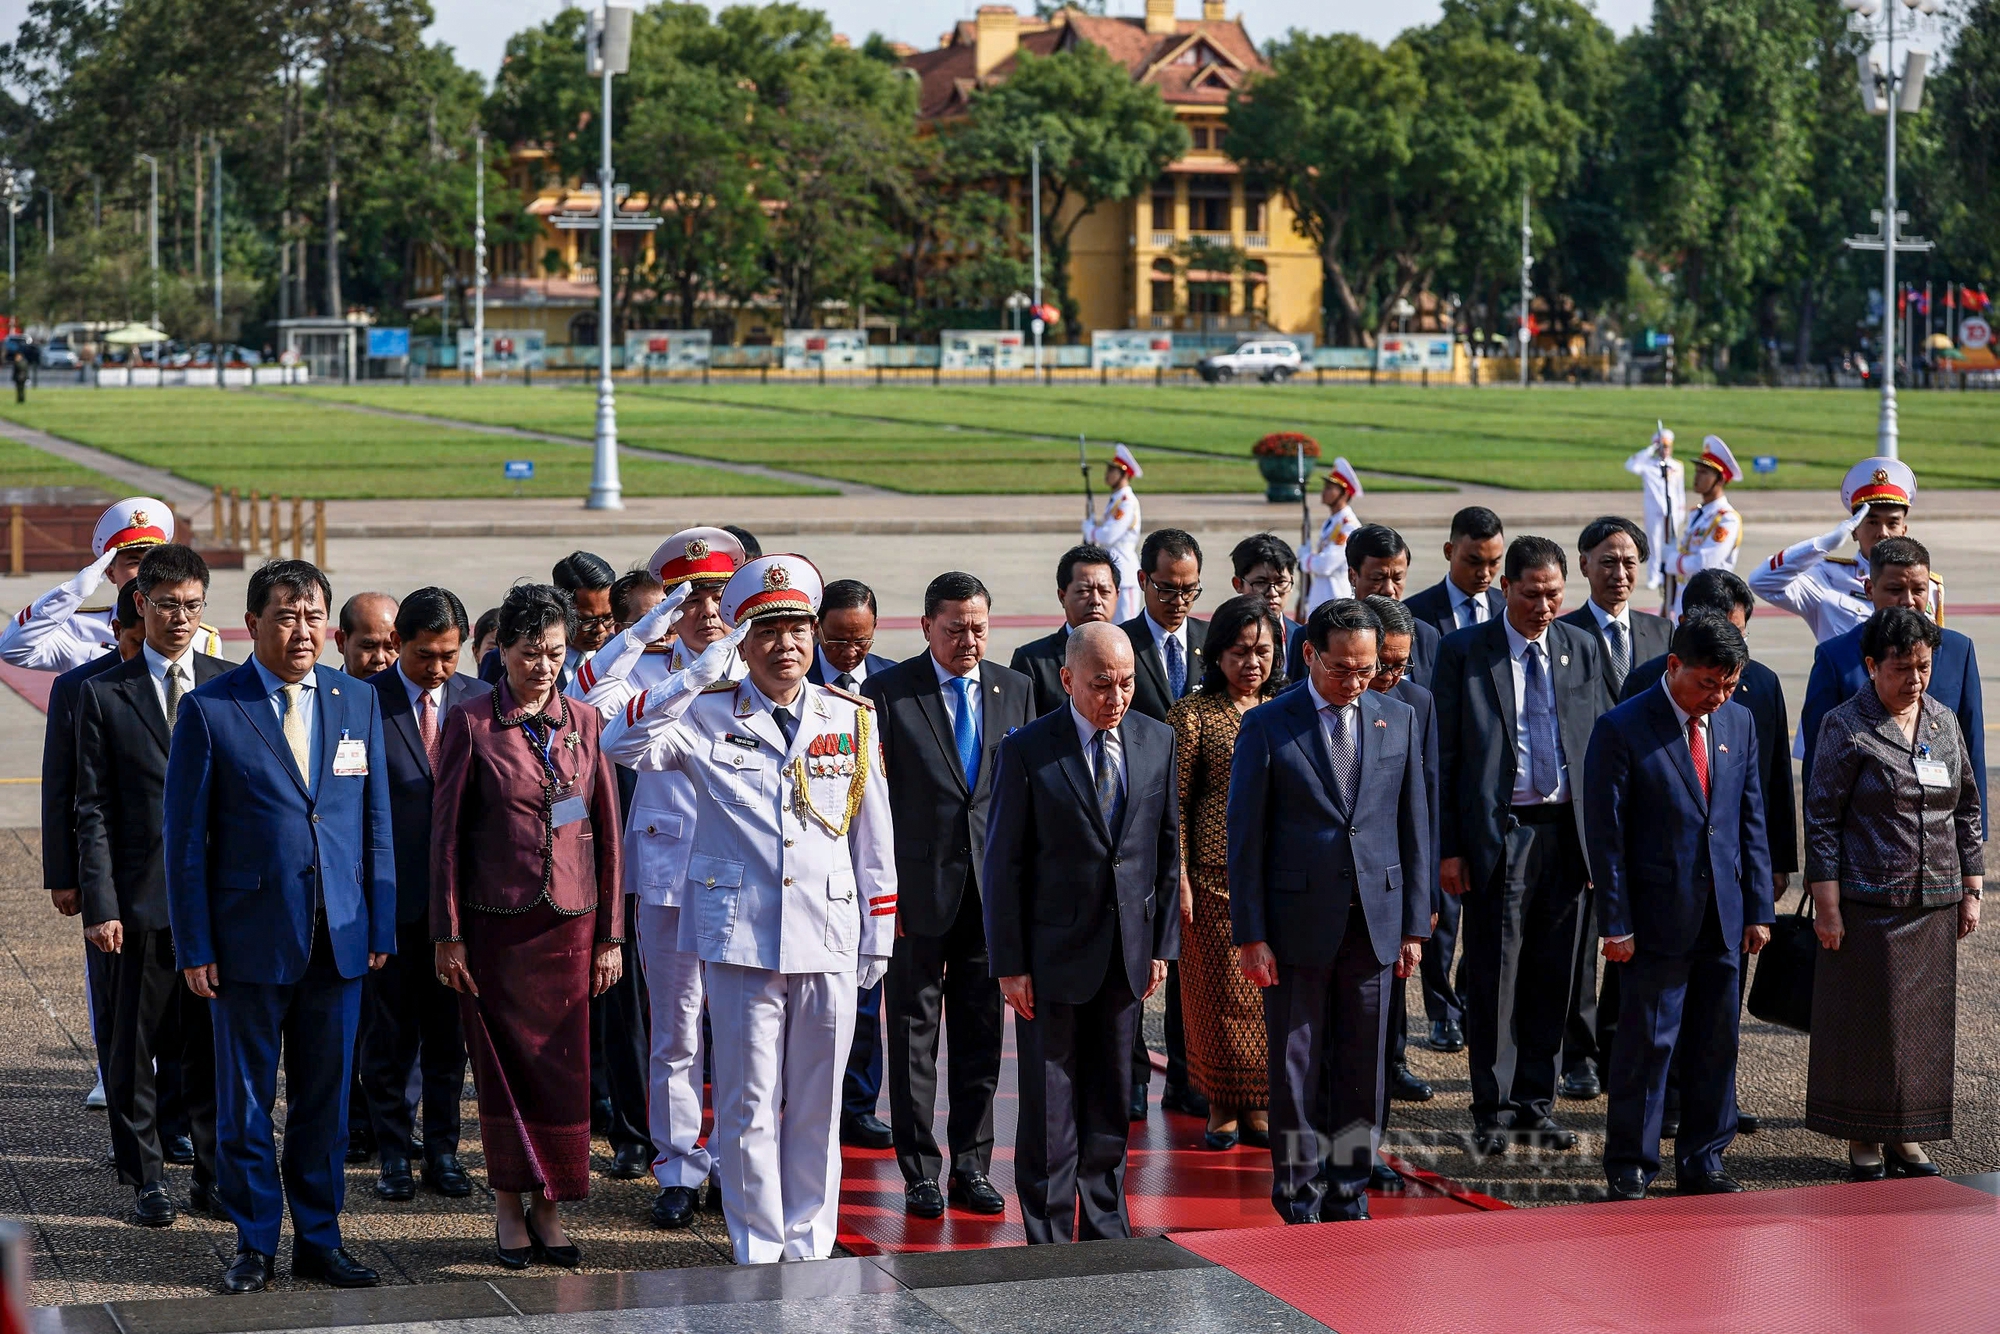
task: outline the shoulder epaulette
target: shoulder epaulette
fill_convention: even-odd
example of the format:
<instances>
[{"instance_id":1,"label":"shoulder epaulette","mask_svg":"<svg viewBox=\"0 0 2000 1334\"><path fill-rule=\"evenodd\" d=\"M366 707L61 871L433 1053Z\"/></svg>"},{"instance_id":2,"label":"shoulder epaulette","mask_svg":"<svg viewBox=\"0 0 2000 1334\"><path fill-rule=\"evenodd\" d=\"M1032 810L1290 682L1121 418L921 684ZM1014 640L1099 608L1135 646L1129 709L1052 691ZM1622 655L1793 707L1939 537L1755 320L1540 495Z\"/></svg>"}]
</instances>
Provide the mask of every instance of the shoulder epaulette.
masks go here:
<instances>
[{"instance_id":1,"label":"shoulder epaulette","mask_svg":"<svg viewBox=\"0 0 2000 1334\"><path fill-rule=\"evenodd\" d=\"M724 692L733 692L739 683L735 681L723 680L704 688L699 693L703 695Z\"/></svg>"},{"instance_id":2,"label":"shoulder epaulette","mask_svg":"<svg viewBox=\"0 0 2000 1334\"><path fill-rule=\"evenodd\" d=\"M1929 573L1929 578L1932 583L1942 588L1944 581L1941 574L1933 571Z\"/></svg>"},{"instance_id":3,"label":"shoulder epaulette","mask_svg":"<svg viewBox=\"0 0 2000 1334\"><path fill-rule=\"evenodd\" d=\"M851 702L855 704L872 710L875 706L872 701L861 695L852 693L835 686L829 685L823 687L828 693Z\"/></svg>"},{"instance_id":4,"label":"shoulder epaulette","mask_svg":"<svg viewBox=\"0 0 2000 1334\"><path fill-rule=\"evenodd\" d=\"M1858 567L1859 562L1854 558L1838 556L1829 556L1825 558L1826 563L1851 567Z\"/></svg>"}]
</instances>

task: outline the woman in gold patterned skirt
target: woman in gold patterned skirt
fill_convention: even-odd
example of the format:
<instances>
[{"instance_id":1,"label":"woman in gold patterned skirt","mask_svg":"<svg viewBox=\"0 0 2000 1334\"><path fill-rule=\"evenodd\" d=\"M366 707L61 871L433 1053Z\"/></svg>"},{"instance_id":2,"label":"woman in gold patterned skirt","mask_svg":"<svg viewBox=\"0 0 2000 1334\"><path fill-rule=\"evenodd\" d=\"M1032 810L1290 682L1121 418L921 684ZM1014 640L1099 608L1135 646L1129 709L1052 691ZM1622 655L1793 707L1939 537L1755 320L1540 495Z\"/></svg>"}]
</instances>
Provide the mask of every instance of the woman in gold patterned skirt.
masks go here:
<instances>
[{"instance_id":1,"label":"woman in gold patterned skirt","mask_svg":"<svg viewBox=\"0 0 2000 1334\"><path fill-rule=\"evenodd\" d=\"M1243 713L1275 694L1283 646L1282 621L1262 598L1242 595L1220 605L1211 621L1201 653L1205 669L1198 691L1172 706L1167 719L1176 734L1182 841L1181 909L1183 925L1180 967L1182 1005L1190 1080L1210 1101L1206 1146L1219 1151L1240 1143L1268 1146L1268 1083L1263 1002L1258 988L1243 976L1232 937L1227 876L1226 808L1231 763Z\"/></svg>"}]
</instances>

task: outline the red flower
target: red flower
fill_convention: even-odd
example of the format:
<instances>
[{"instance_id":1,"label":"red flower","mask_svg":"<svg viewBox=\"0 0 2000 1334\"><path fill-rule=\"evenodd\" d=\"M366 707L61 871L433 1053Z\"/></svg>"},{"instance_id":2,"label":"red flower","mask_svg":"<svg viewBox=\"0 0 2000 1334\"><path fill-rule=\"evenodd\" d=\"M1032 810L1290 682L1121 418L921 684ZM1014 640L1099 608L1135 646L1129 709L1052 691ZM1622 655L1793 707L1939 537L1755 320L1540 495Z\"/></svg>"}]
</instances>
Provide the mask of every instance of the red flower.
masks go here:
<instances>
[{"instance_id":1,"label":"red flower","mask_svg":"<svg viewBox=\"0 0 2000 1334\"><path fill-rule=\"evenodd\" d=\"M1252 450L1253 456L1296 458L1301 451L1301 445L1306 458L1318 458L1321 452L1319 444L1312 438L1296 432L1275 432L1266 435L1256 442Z\"/></svg>"}]
</instances>

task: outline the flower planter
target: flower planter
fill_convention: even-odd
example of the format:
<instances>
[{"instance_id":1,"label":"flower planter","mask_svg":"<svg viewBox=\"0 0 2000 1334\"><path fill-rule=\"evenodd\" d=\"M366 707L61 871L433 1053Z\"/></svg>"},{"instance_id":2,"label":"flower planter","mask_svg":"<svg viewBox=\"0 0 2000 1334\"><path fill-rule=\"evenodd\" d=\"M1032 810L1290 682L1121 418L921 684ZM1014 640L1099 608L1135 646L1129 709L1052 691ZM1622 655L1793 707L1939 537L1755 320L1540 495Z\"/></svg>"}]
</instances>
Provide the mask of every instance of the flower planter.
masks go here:
<instances>
[{"instance_id":1,"label":"flower planter","mask_svg":"<svg viewBox=\"0 0 2000 1334\"><path fill-rule=\"evenodd\" d=\"M1266 483L1266 498L1269 503L1296 504L1301 498L1303 491L1299 476L1299 462L1296 455L1280 456L1263 455L1256 458L1258 469ZM1310 457L1307 462L1308 470L1311 466Z\"/></svg>"}]
</instances>

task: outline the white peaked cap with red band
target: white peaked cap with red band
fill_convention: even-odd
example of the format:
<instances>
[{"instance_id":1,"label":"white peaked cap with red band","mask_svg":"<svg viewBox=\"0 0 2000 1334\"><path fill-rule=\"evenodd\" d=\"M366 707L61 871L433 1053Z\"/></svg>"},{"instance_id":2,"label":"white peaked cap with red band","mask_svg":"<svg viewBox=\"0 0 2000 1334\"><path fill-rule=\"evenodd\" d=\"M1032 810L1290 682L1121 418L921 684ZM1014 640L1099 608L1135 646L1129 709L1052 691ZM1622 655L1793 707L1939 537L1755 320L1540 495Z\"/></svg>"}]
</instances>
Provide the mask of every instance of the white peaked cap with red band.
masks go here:
<instances>
[{"instance_id":1,"label":"white peaked cap with red band","mask_svg":"<svg viewBox=\"0 0 2000 1334\"><path fill-rule=\"evenodd\" d=\"M1845 476L1841 491L1843 508L1851 515L1858 505L1895 505L1907 507L1913 504L1917 489L1917 483L1913 471L1901 460L1884 456L1866 458L1854 465Z\"/></svg>"},{"instance_id":2,"label":"white peaked cap with red band","mask_svg":"<svg viewBox=\"0 0 2000 1334\"><path fill-rule=\"evenodd\" d=\"M819 610L824 586L821 574L807 558L794 554L775 554L754 560L737 570L723 590L719 609L723 618L733 626L751 620L774 616L815 617Z\"/></svg>"},{"instance_id":3,"label":"white peaked cap with red band","mask_svg":"<svg viewBox=\"0 0 2000 1334\"><path fill-rule=\"evenodd\" d=\"M1135 481L1143 476L1143 470L1128 447L1121 443L1114 447L1114 461Z\"/></svg>"},{"instance_id":4,"label":"white peaked cap with red band","mask_svg":"<svg viewBox=\"0 0 2000 1334\"><path fill-rule=\"evenodd\" d=\"M1667 428L1662 425L1656 430L1651 439L1651 443L1656 446L1663 445L1671 446L1674 442L1675 436L1671 428Z\"/></svg>"},{"instance_id":5,"label":"white peaked cap with red band","mask_svg":"<svg viewBox=\"0 0 2000 1334\"><path fill-rule=\"evenodd\" d=\"M151 497L136 496L120 500L106 509L97 521L93 534L93 556L102 557L106 552L132 546L144 546L172 543L175 531L175 522L171 509L165 502Z\"/></svg>"},{"instance_id":6,"label":"white peaked cap with red band","mask_svg":"<svg viewBox=\"0 0 2000 1334\"><path fill-rule=\"evenodd\" d=\"M1335 457L1328 466L1328 474L1346 489L1351 499L1359 499L1363 493L1363 488L1356 470L1344 457Z\"/></svg>"},{"instance_id":7,"label":"white peaked cap with red band","mask_svg":"<svg viewBox=\"0 0 2000 1334\"><path fill-rule=\"evenodd\" d=\"M647 567L668 590L684 582L714 583L727 581L747 555L738 538L726 530L712 527L694 527L677 532L658 547L649 559Z\"/></svg>"},{"instance_id":8,"label":"white peaked cap with red band","mask_svg":"<svg viewBox=\"0 0 2000 1334\"><path fill-rule=\"evenodd\" d=\"M1711 434L1704 437L1701 454L1698 463L1712 468L1722 475L1726 485L1741 480L1744 475L1731 450L1719 436Z\"/></svg>"}]
</instances>

